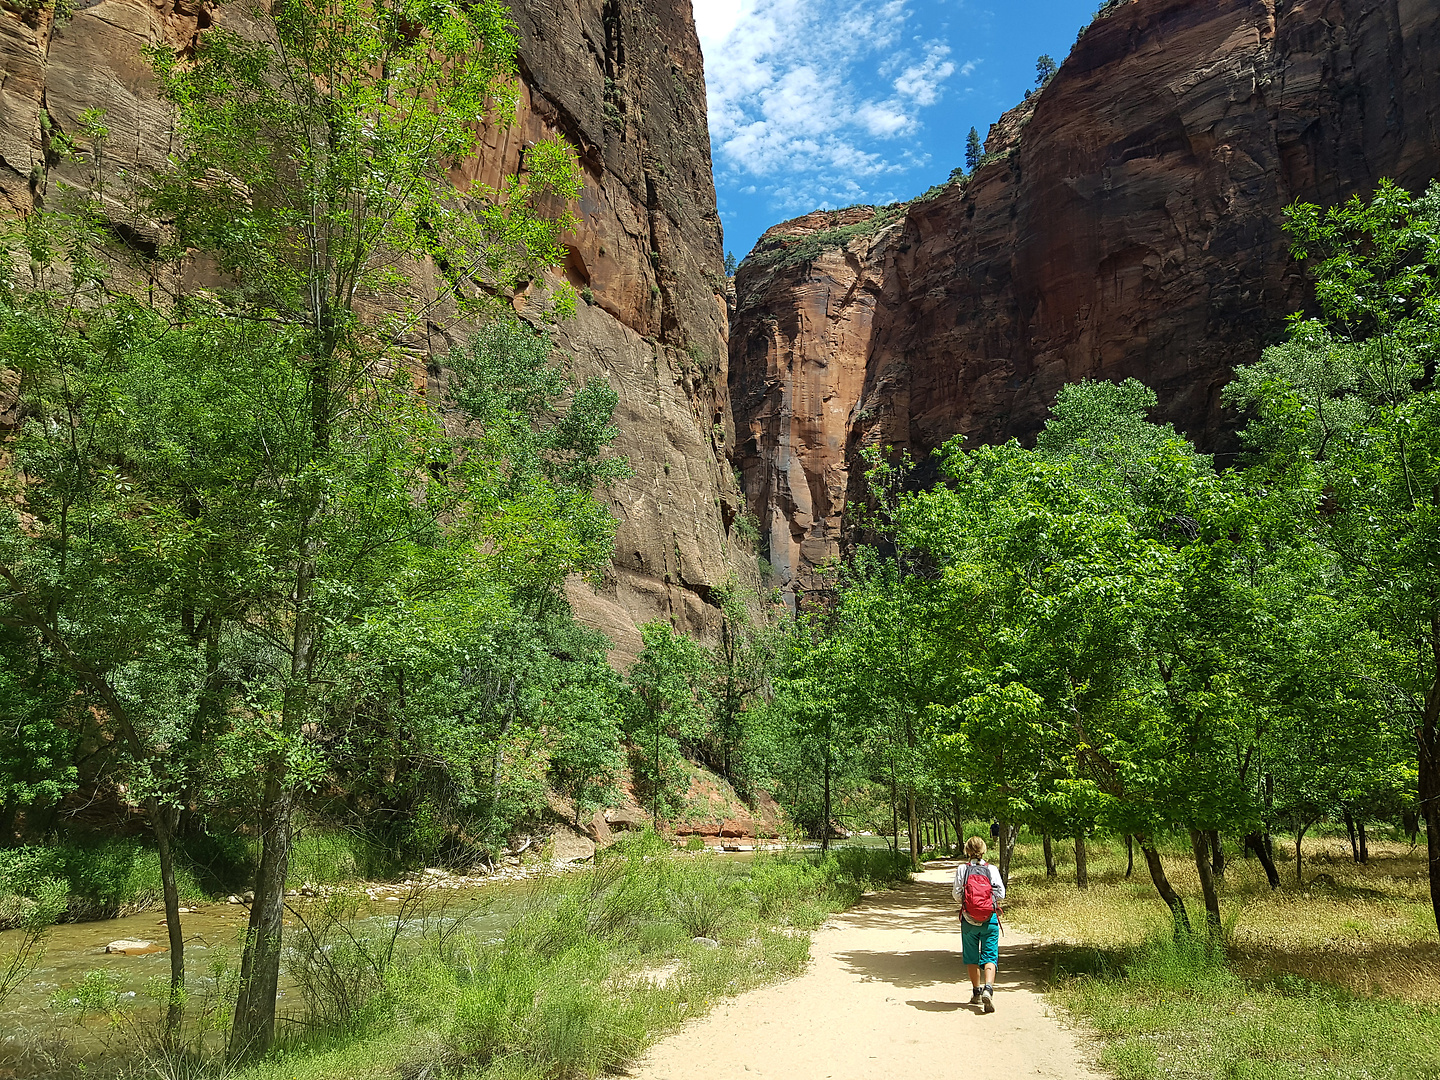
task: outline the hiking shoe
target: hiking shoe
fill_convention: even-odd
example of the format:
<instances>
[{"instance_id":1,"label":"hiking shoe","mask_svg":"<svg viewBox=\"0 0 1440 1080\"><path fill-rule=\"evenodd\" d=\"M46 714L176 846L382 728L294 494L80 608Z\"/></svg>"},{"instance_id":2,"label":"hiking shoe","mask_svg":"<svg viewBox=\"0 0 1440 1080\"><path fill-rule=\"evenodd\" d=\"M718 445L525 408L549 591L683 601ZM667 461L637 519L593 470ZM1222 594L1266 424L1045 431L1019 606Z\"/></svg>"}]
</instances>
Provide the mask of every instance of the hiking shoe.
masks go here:
<instances>
[{"instance_id":1,"label":"hiking shoe","mask_svg":"<svg viewBox=\"0 0 1440 1080\"><path fill-rule=\"evenodd\" d=\"M993 989L989 986L985 986L981 992L981 1002L984 1013L989 1014L995 1012L993 1001Z\"/></svg>"},{"instance_id":2,"label":"hiking shoe","mask_svg":"<svg viewBox=\"0 0 1440 1080\"><path fill-rule=\"evenodd\" d=\"M982 1005L982 989L976 986L973 990L969 1005L973 1006Z\"/></svg>"}]
</instances>

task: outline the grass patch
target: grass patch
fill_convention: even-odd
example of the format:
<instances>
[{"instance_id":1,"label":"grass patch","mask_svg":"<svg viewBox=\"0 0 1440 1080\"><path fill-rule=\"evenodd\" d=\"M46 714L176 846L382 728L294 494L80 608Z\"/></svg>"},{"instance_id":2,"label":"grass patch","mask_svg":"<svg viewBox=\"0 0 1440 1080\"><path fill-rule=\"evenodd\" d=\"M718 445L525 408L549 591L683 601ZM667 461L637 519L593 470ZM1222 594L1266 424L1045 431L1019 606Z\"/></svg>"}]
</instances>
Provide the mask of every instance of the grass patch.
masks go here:
<instances>
[{"instance_id":1,"label":"grass patch","mask_svg":"<svg viewBox=\"0 0 1440 1080\"><path fill-rule=\"evenodd\" d=\"M1073 849L1057 841L1058 878L1046 879L1039 843L1020 844L1012 873L1011 922L1053 943L1053 998L1090 1026L1104 1041L1101 1063L1123 1080L1306 1078L1433 1078L1440 1075L1440 949L1431 919L1423 853L1400 841L1372 841L1369 865L1354 864L1343 836L1306 840L1304 882L1296 883L1293 847L1277 837L1275 854L1283 885L1272 892L1257 861L1233 857L1219 889L1226 930L1224 945L1212 946L1201 937L1176 939L1138 851L1135 870L1127 880L1124 840L1091 840L1088 849L1090 889L1078 890L1073 879ZM1203 917L1198 879L1189 850L1178 839L1161 852L1170 881L1185 897L1197 926Z\"/></svg>"},{"instance_id":2,"label":"grass patch","mask_svg":"<svg viewBox=\"0 0 1440 1080\"><path fill-rule=\"evenodd\" d=\"M1362 998L1336 986L1285 974L1264 982L1244 978L1203 942L1157 937L1134 949L1059 955L1053 997L1092 1027L1106 1042L1100 1062L1123 1080L1181 1077L1209 1080L1264 1080L1304 1076L1352 1080L1430 1078L1440 1075L1440 1007L1402 1001L1392 997Z\"/></svg>"}]
</instances>

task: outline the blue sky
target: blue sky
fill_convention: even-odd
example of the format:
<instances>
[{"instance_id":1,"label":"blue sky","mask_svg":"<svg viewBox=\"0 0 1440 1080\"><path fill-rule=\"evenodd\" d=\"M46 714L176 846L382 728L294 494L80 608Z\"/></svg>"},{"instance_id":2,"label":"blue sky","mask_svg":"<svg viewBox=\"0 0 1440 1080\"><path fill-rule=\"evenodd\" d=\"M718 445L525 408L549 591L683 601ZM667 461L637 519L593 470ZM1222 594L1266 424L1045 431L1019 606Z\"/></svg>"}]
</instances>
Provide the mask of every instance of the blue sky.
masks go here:
<instances>
[{"instance_id":1,"label":"blue sky","mask_svg":"<svg viewBox=\"0 0 1440 1080\"><path fill-rule=\"evenodd\" d=\"M963 160L966 133L974 125L981 134L1034 83L1036 57L1045 52L1061 63L1101 0L692 0L705 58L715 178L727 249L742 259L767 227L810 210L908 199L947 177Z\"/></svg>"}]
</instances>

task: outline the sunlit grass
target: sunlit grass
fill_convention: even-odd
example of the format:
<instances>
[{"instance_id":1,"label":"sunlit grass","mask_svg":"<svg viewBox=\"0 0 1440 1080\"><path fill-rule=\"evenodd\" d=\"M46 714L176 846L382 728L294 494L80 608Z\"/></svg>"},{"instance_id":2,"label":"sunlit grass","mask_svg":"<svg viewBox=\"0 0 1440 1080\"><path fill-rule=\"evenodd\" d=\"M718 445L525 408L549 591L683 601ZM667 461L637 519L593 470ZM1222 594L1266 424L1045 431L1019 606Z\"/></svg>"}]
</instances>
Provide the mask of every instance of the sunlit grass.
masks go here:
<instances>
[{"instance_id":1,"label":"sunlit grass","mask_svg":"<svg viewBox=\"0 0 1440 1080\"><path fill-rule=\"evenodd\" d=\"M1008 910L1011 922L1050 943L1054 998L1101 1037L1100 1063L1123 1080L1279 1080L1283 1078L1430 1080L1440 1075L1440 949L1431 911L1423 850L1395 840L1371 841L1369 865L1356 865L1344 837L1306 839L1303 884L1296 883L1292 840L1277 837L1275 853L1282 886L1272 892L1258 861L1243 859L1234 840L1220 892L1226 940L1216 949L1201 936L1178 940L1138 850L1133 874L1127 879L1124 840L1093 840L1088 849L1090 889L1076 888L1072 849L1056 844L1060 876L1046 879L1039 842L1018 849ZM1167 875L1185 900L1197 929L1204 919L1199 883L1190 851L1176 839L1161 848Z\"/></svg>"},{"instance_id":2,"label":"sunlit grass","mask_svg":"<svg viewBox=\"0 0 1440 1080\"><path fill-rule=\"evenodd\" d=\"M1230 961L1237 971L1253 979L1287 973L1369 994L1386 994L1421 1002L1440 1002L1440 948L1430 902L1424 850L1402 841L1372 841L1368 865L1354 864L1344 838L1306 839L1304 885L1295 885L1293 842L1277 836L1275 851L1282 886L1272 892L1258 860L1239 857L1239 844L1231 840L1225 875L1219 886ZM1018 846L1008 911L1011 921L1047 941L1112 948L1137 945L1170 928L1170 917L1151 882L1138 849L1132 876L1125 878L1126 856L1123 839L1092 840L1088 848L1090 889L1076 889L1072 850L1057 843L1058 878L1046 879L1039 843ZM1198 877L1189 851L1173 843L1161 849L1167 875L1185 900L1197 927L1204 917ZM1314 884L1324 874L1334 883Z\"/></svg>"}]
</instances>

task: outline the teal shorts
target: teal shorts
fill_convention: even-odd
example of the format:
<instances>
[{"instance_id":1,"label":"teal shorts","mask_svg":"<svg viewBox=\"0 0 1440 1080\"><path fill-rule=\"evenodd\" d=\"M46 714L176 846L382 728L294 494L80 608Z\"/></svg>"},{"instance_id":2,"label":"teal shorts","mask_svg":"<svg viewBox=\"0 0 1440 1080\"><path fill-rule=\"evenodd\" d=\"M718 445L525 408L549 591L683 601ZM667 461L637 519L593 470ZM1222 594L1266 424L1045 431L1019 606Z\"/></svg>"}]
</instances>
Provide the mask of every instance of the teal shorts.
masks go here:
<instances>
[{"instance_id":1,"label":"teal shorts","mask_svg":"<svg viewBox=\"0 0 1440 1080\"><path fill-rule=\"evenodd\" d=\"M989 921L983 924L976 925L962 919L962 940L963 962L968 965L998 964L1000 928L998 916L992 915Z\"/></svg>"}]
</instances>

